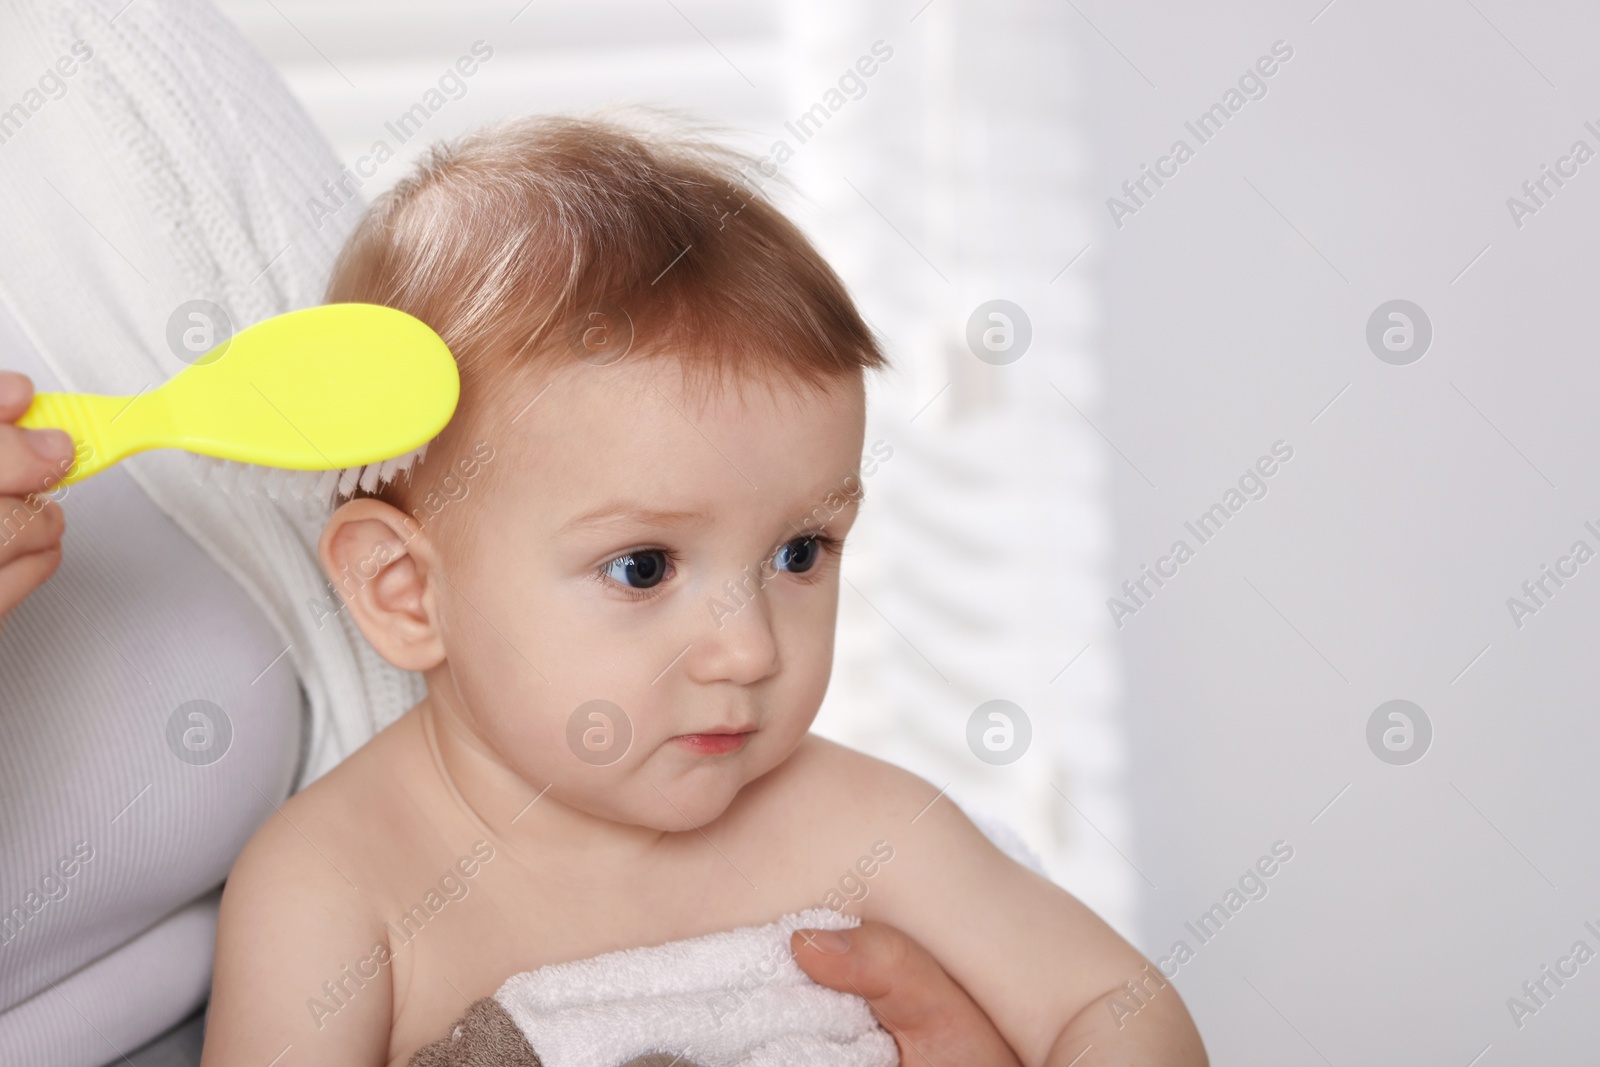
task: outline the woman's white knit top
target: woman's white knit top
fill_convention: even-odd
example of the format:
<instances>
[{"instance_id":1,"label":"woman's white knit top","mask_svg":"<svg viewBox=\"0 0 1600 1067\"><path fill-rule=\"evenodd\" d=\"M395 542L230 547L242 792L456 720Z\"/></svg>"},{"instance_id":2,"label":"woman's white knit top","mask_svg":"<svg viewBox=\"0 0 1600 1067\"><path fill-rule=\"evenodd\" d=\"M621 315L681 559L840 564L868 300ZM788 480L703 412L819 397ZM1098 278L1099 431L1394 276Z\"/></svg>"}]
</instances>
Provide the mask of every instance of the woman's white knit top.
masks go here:
<instances>
[{"instance_id":1,"label":"woman's white knit top","mask_svg":"<svg viewBox=\"0 0 1600 1067\"><path fill-rule=\"evenodd\" d=\"M64 493L67 529L62 567L0 630L0 910L27 913L0 944L0 1065L86 1067L109 1063L170 1026L198 1004L209 984L216 889L245 839L283 797L323 773L421 698L421 678L385 664L330 601L314 549L325 513L256 494L223 492L203 479L204 462L179 451L140 454ZM39 388L132 395L184 369L167 342L168 321L182 303L204 298L226 309L237 327L319 300L333 256L357 213L352 207L318 229L304 205L340 167L277 75L209 2L190 0L0 0L0 366L30 372Z\"/></svg>"}]
</instances>

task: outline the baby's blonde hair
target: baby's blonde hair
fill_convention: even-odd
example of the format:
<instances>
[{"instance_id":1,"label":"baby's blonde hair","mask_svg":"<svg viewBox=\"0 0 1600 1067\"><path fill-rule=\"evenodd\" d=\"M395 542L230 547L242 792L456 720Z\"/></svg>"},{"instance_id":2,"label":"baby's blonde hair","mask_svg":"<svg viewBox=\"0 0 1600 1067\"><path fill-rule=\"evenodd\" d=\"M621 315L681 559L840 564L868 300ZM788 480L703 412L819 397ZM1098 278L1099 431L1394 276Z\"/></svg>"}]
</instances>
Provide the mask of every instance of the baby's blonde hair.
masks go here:
<instances>
[{"instance_id":1,"label":"baby's blonde hair","mask_svg":"<svg viewBox=\"0 0 1600 1067\"><path fill-rule=\"evenodd\" d=\"M798 228L748 181L756 162L701 135L663 134L599 119L535 117L504 122L432 149L414 171L371 204L338 258L325 298L330 302L360 301L391 306L421 319L442 336L457 360L463 384L459 413L503 397L516 369L550 361L605 363L628 356L669 355L680 361L688 388L702 395L727 378L825 385L888 363L842 283ZM404 489L397 483L372 491L340 485L340 496L377 495L403 508Z\"/></svg>"}]
</instances>

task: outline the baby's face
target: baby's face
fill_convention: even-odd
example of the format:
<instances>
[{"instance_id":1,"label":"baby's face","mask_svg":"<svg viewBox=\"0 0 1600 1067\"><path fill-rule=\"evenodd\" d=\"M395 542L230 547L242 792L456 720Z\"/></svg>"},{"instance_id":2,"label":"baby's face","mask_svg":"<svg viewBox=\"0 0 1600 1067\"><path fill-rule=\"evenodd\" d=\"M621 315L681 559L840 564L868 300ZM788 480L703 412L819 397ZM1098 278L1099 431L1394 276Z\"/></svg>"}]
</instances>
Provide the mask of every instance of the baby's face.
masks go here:
<instances>
[{"instance_id":1,"label":"baby's face","mask_svg":"<svg viewBox=\"0 0 1600 1067\"><path fill-rule=\"evenodd\" d=\"M820 706L831 670L839 578L837 549L858 513L865 404L860 380L840 381L823 394L748 386L702 400L686 396L675 361L641 358L606 367L578 364L545 373L505 406L513 413L550 386L495 437L489 476L464 505L460 535L439 546L444 574L436 587L446 661L427 673L431 689L513 773L567 805L618 822L678 831L716 819L743 786L780 764L799 744Z\"/></svg>"}]
</instances>

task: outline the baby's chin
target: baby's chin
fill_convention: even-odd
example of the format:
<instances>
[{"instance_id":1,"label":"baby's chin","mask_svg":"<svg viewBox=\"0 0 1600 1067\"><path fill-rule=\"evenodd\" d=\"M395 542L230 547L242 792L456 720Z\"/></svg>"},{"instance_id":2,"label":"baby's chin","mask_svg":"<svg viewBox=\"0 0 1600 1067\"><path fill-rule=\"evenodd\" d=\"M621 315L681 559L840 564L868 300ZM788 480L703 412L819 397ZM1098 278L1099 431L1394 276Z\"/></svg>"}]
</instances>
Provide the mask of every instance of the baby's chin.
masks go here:
<instances>
[{"instance_id":1,"label":"baby's chin","mask_svg":"<svg viewBox=\"0 0 1600 1067\"><path fill-rule=\"evenodd\" d=\"M657 759L640 768L639 779L645 784L635 795L640 809L638 816L654 828L669 831L684 831L706 826L724 815L735 803L741 790L767 770L764 764L756 764L746 752L731 756ZM674 752L662 755L677 756Z\"/></svg>"},{"instance_id":2,"label":"baby's chin","mask_svg":"<svg viewBox=\"0 0 1600 1067\"><path fill-rule=\"evenodd\" d=\"M795 746L759 731L741 751L709 756L681 747L670 739L659 743L642 761L623 770L616 766L605 768L607 782L601 787L581 769L568 773L514 769L526 782L550 781L554 792L567 806L612 823L667 832L686 832L710 825L734 807L742 790L784 762Z\"/></svg>"},{"instance_id":3,"label":"baby's chin","mask_svg":"<svg viewBox=\"0 0 1600 1067\"><path fill-rule=\"evenodd\" d=\"M603 796L593 797L568 792L564 799L567 805L595 818L621 826L642 828L672 833L685 832L704 827L718 819L732 807L742 785L738 778L718 785L703 781L692 784L652 782L644 775L625 784L619 783Z\"/></svg>"},{"instance_id":4,"label":"baby's chin","mask_svg":"<svg viewBox=\"0 0 1600 1067\"><path fill-rule=\"evenodd\" d=\"M751 744L744 751L714 756L689 754L670 741L634 770L625 793L631 801L621 820L667 832L682 832L705 827L723 816L736 802L742 790L782 761L762 745Z\"/></svg>"}]
</instances>

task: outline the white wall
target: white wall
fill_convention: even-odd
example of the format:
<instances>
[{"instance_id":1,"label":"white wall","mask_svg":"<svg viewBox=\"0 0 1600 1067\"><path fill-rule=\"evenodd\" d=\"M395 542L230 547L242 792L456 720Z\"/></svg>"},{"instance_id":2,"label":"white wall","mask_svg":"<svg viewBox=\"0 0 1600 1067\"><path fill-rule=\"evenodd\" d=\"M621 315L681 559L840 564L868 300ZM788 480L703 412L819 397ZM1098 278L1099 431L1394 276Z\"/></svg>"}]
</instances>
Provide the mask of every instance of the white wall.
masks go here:
<instances>
[{"instance_id":1,"label":"white wall","mask_svg":"<svg viewBox=\"0 0 1600 1067\"><path fill-rule=\"evenodd\" d=\"M1593 1063L1600 964L1586 965L1518 1028L1506 1001L1581 940L1600 952L1600 870L1592 843L1598 803L1595 628L1600 619L1600 565L1588 564L1518 629L1506 601L1579 539L1600 550L1600 479L1595 471L1595 236L1600 218L1600 163L1589 163L1518 229L1505 201L1580 138L1600 151L1595 50L1600 28L1593 6L1482 0L1395 5L1356 0L1192 5L1081 0L1101 157L1094 241L1106 273L1107 436L1118 446L1118 583L1159 558L1255 459L1281 438L1295 455L1118 633L1127 671L1138 862L1158 888L1145 894L1143 947L1160 955L1181 938L1198 950L1178 979L1219 1065ZM1434 324L1432 348L1406 367L1380 362L1364 339L1368 315L1395 297L1420 304ZM1430 750L1411 766L1381 762L1364 737L1373 710L1394 697L1416 702L1434 725ZM1204 146L1183 128L1281 38L1294 57ZM1185 928L1278 839L1294 856L1204 947ZM1119 229L1103 201L1179 138L1198 151Z\"/></svg>"}]
</instances>

